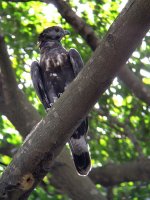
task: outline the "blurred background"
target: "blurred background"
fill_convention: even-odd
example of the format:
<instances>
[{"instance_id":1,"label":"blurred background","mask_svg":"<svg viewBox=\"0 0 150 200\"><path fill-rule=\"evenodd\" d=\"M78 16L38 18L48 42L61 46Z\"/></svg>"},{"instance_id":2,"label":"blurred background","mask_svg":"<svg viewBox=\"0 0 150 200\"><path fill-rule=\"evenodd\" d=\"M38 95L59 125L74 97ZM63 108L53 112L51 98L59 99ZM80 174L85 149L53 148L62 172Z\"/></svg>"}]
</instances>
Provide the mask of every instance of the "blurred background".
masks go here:
<instances>
[{"instance_id":1,"label":"blurred background","mask_svg":"<svg viewBox=\"0 0 150 200\"><path fill-rule=\"evenodd\" d=\"M66 49L75 48L79 51L85 63L88 61L92 53L101 42L107 31L127 2L123 0L63 0L56 1L52 0L43 1L19 0L8 0L6 1L0 0L0 37L2 38L0 44L0 172L2 173L5 168L10 162L13 156L25 137L36 123L46 114L43 107L35 93L31 80L30 73L30 64L35 60L39 60L39 51L37 43L38 34L47 27L55 25L59 25L71 32L71 36L65 38L62 42ZM89 174L89 178L95 186L98 192L104 196L109 200L150 200L150 163L149 159L150 151L150 89L150 32L148 32L144 39L140 41L138 47L125 66L124 65L111 85L105 92L95 105L89 114L89 126L88 141L90 148L93 168ZM66 180L61 179L61 185L55 174L55 166L52 171L46 176L40 186L35 189L29 199L32 200L58 199L63 200L75 199L76 200L85 199L84 195L79 193L79 197L74 194L76 184L72 185L73 189L69 189L67 183L67 177L72 176L71 181L75 183L76 172L72 175L68 169Z\"/></svg>"}]
</instances>

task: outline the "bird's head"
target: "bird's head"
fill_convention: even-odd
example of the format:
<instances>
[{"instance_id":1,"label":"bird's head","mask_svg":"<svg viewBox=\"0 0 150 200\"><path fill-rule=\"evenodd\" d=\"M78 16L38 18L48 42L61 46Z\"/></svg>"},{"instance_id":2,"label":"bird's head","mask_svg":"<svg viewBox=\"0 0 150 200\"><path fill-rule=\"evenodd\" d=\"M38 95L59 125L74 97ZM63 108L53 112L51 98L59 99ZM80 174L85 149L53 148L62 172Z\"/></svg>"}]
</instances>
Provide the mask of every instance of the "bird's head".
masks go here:
<instances>
[{"instance_id":1,"label":"bird's head","mask_svg":"<svg viewBox=\"0 0 150 200\"><path fill-rule=\"evenodd\" d=\"M62 38L66 35L70 34L69 31L65 30L58 26L51 26L53 27L49 27L45 29L44 30L39 36L38 39L39 43L43 42L44 41L61 41Z\"/></svg>"}]
</instances>

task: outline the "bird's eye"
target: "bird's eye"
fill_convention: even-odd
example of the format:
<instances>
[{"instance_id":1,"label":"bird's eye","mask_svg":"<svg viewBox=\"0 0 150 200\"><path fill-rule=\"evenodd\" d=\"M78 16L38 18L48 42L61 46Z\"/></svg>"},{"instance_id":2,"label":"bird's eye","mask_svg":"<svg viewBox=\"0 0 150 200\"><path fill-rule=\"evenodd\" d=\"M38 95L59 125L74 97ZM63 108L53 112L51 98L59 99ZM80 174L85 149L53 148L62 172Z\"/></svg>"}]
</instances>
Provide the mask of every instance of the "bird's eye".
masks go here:
<instances>
[{"instance_id":1,"label":"bird's eye","mask_svg":"<svg viewBox=\"0 0 150 200\"><path fill-rule=\"evenodd\" d=\"M57 32L59 32L59 29L57 28L54 30Z\"/></svg>"}]
</instances>

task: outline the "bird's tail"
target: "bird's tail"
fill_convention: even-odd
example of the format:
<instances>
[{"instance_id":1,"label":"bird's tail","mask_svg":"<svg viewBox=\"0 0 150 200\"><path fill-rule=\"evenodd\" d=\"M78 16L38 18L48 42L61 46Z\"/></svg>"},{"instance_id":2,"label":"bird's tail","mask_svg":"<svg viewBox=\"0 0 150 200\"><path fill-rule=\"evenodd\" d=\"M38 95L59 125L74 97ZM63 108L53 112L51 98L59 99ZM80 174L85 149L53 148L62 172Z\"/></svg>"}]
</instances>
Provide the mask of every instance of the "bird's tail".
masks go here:
<instances>
[{"instance_id":1,"label":"bird's tail","mask_svg":"<svg viewBox=\"0 0 150 200\"><path fill-rule=\"evenodd\" d=\"M86 118L75 131L71 137L69 143L71 150L73 158L75 165L76 168L79 174L84 176L88 174L91 168L91 163L90 154L88 148L88 143L87 145L85 138L86 138L86 134L88 127L88 123Z\"/></svg>"}]
</instances>

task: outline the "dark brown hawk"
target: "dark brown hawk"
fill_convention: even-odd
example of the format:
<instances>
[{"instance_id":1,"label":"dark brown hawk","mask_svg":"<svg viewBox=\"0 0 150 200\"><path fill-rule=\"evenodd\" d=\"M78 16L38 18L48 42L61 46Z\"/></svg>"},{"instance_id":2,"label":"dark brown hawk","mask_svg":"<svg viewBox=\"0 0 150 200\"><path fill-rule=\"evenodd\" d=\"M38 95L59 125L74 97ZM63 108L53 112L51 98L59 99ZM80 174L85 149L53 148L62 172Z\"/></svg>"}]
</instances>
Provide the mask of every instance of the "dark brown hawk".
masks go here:
<instances>
[{"instance_id":1,"label":"dark brown hawk","mask_svg":"<svg viewBox=\"0 0 150 200\"><path fill-rule=\"evenodd\" d=\"M33 62L31 66L31 75L34 87L36 91L38 96L40 99L46 110L48 110L64 91L68 84L73 81L73 80L77 75L83 67L83 62L81 57L77 50L71 49L68 51L63 47L60 41L66 35L70 33L58 26L54 26L46 29L40 34L38 39L40 50L40 62ZM89 156L88 146L86 142L86 135L88 127L88 121L86 117L81 123L77 129L74 132L69 141L69 143L73 157L74 162L77 170L80 175L87 175L91 167L90 154Z\"/></svg>"}]
</instances>

